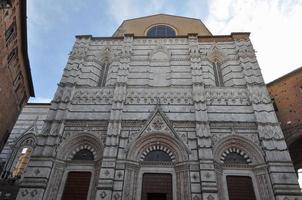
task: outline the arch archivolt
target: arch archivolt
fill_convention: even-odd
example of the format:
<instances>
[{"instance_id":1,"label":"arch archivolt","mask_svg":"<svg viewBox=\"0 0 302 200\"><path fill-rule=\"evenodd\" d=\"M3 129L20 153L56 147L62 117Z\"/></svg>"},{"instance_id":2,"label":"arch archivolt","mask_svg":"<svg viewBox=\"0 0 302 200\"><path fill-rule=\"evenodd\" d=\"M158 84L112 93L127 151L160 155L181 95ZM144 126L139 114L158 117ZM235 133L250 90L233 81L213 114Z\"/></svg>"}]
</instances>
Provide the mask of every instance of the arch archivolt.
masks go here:
<instances>
[{"instance_id":1,"label":"arch archivolt","mask_svg":"<svg viewBox=\"0 0 302 200\"><path fill-rule=\"evenodd\" d=\"M238 135L231 135L222 139L214 146L213 151L214 160L216 161L215 169L219 191L219 195L220 199L226 199L228 196L228 191L226 177L229 176L247 176L251 178L253 183L256 199L273 199L273 194L267 169L264 158L264 154L262 150L251 141ZM226 157L231 153L235 153L239 155L247 161L244 163L234 161L234 163L230 162L224 162Z\"/></svg>"},{"instance_id":2,"label":"arch archivolt","mask_svg":"<svg viewBox=\"0 0 302 200\"><path fill-rule=\"evenodd\" d=\"M140 161L144 161L144 160L148 153L153 152L151 151L159 150L164 152L168 154L170 157L173 163L174 161L175 163L175 156L173 152L168 148L165 146L161 144L156 144L158 145L153 145L145 149L142 153L140 157Z\"/></svg>"},{"instance_id":3,"label":"arch archivolt","mask_svg":"<svg viewBox=\"0 0 302 200\"><path fill-rule=\"evenodd\" d=\"M170 24L164 23L157 23L153 24L146 28L145 31L144 35L148 36L147 35L148 31L152 28L156 26L162 25L165 26L172 28L175 32L176 35L178 35L178 32L176 28Z\"/></svg>"},{"instance_id":4,"label":"arch archivolt","mask_svg":"<svg viewBox=\"0 0 302 200\"><path fill-rule=\"evenodd\" d=\"M21 136L15 141L13 145L10 146L12 152L10 158L6 164L7 165L3 168L6 169L3 171L12 171L17 163L18 161L18 159L21 153L24 148L31 148L32 152L33 151L36 145L37 141L37 139L34 133L33 132L29 132Z\"/></svg>"},{"instance_id":5,"label":"arch archivolt","mask_svg":"<svg viewBox=\"0 0 302 200\"><path fill-rule=\"evenodd\" d=\"M142 194L143 177L144 173L162 173L171 174L173 181L172 188L173 194L173 199L186 199L189 195L188 191L190 190L189 177L189 168L187 163L190 152L188 148L179 140L172 135L161 132L149 132L144 134L143 134L134 141L129 147L127 154L127 161L125 175L125 181L130 184L124 185L123 194L123 199L140 199ZM145 163L145 158L153 151L162 151L170 157L172 162L165 163L160 161L153 161L150 163ZM182 190L187 191L182 194L176 191Z\"/></svg>"},{"instance_id":6,"label":"arch archivolt","mask_svg":"<svg viewBox=\"0 0 302 200\"><path fill-rule=\"evenodd\" d=\"M15 148L26 147L30 147L34 148L36 146L36 142L37 140L35 135L33 134L35 133L28 133L22 136L15 142L14 147Z\"/></svg>"},{"instance_id":7,"label":"arch archivolt","mask_svg":"<svg viewBox=\"0 0 302 200\"><path fill-rule=\"evenodd\" d=\"M230 149L233 152L237 152L243 155L247 159L248 163L254 164L254 165L258 164L262 164L265 163L263 155L263 152L255 145L250 141L247 139L240 136L233 135L224 138L217 143L214 147L213 153L214 157L214 160L220 164L223 159L227 154L226 153L226 152L230 153Z\"/></svg>"},{"instance_id":8,"label":"arch archivolt","mask_svg":"<svg viewBox=\"0 0 302 200\"><path fill-rule=\"evenodd\" d=\"M178 141L174 138L169 135L161 133L153 133L141 137L136 140L130 147L128 152L127 157L129 160L140 161L146 156L148 152L155 150L161 150L167 153L171 158L174 162L186 161L188 158L188 154L189 154L188 150L182 143Z\"/></svg>"},{"instance_id":9,"label":"arch archivolt","mask_svg":"<svg viewBox=\"0 0 302 200\"><path fill-rule=\"evenodd\" d=\"M67 157L67 160L72 160L76 153L77 153L81 150L85 150L84 149L91 151L94 157L96 157L97 153L96 151L91 145L87 144L83 144L79 146L71 152L70 153Z\"/></svg>"},{"instance_id":10,"label":"arch archivolt","mask_svg":"<svg viewBox=\"0 0 302 200\"><path fill-rule=\"evenodd\" d=\"M220 158L221 163L224 163L225 161L225 160L230 153L235 153L239 155L244 158L244 159L248 164L251 163L251 158L250 160L249 156L245 153L246 152L236 147L231 147L227 149L226 149L222 154Z\"/></svg>"},{"instance_id":11,"label":"arch archivolt","mask_svg":"<svg viewBox=\"0 0 302 200\"><path fill-rule=\"evenodd\" d=\"M57 158L60 160L71 160L76 153L81 150L84 149L90 150L93 154L96 161L102 159L103 147L102 141L96 136L92 134L86 133L80 133L73 136L69 137L63 142L61 143L59 148L57 152Z\"/></svg>"},{"instance_id":12,"label":"arch archivolt","mask_svg":"<svg viewBox=\"0 0 302 200\"><path fill-rule=\"evenodd\" d=\"M57 150L56 160L54 165L45 195L47 199L61 199L63 194L65 185L69 172L76 171L80 171L91 172L92 176L91 177L89 190L88 195L88 199L93 199L96 192L93 186L95 183L99 174L104 146L99 136L88 132L83 132L81 133L72 134L63 141L59 146ZM80 151L85 149L92 152L94 160L86 160L83 162L80 160L73 160L74 155Z\"/></svg>"}]
</instances>

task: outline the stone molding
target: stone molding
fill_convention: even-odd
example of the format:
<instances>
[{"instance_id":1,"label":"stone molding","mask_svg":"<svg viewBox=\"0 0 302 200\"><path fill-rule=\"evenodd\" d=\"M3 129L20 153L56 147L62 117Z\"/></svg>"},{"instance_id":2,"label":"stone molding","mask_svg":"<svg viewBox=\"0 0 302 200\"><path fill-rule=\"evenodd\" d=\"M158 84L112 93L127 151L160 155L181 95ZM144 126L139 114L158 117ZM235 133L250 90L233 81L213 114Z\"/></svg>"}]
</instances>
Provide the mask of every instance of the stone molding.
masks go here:
<instances>
[{"instance_id":1,"label":"stone molding","mask_svg":"<svg viewBox=\"0 0 302 200\"><path fill-rule=\"evenodd\" d=\"M104 145L103 145L101 140L97 137L92 134L88 133L79 133L69 137L61 143L57 150L57 156L56 154L57 159L62 160L70 160L71 156L74 154L83 147L93 149L93 153L95 158L95 160L101 160L103 156L103 149Z\"/></svg>"},{"instance_id":2,"label":"stone molding","mask_svg":"<svg viewBox=\"0 0 302 200\"><path fill-rule=\"evenodd\" d=\"M251 141L241 136L237 135L231 135L224 138L217 142L215 146L213 148L213 152L214 160L219 163L221 161L221 157L226 150L230 148L240 149L242 151L247 152L251 161L251 164L255 165L257 164L261 164L265 163L263 151Z\"/></svg>"}]
</instances>

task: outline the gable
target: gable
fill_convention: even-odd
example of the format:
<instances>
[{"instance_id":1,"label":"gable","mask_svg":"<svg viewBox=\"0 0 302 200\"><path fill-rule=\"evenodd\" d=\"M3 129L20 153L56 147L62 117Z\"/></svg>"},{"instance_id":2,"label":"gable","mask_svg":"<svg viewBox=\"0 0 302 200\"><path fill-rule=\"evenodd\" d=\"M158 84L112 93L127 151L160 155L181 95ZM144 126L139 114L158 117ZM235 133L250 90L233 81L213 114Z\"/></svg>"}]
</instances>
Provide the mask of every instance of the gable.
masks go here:
<instances>
[{"instance_id":1,"label":"gable","mask_svg":"<svg viewBox=\"0 0 302 200\"><path fill-rule=\"evenodd\" d=\"M151 27L157 24L168 25L172 27L176 30L176 35L180 36L181 35L187 35L190 33L196 33L201 36L210 36L212 35L205 25L198 19L184 17L162 14L157 14L159 15L155 15L138 18L135 19L125 20L113 35L115 37L120 37L124 35L126 33L132 33L136 36L146 36L146 31Z\"/></svg>"}]
</instances>

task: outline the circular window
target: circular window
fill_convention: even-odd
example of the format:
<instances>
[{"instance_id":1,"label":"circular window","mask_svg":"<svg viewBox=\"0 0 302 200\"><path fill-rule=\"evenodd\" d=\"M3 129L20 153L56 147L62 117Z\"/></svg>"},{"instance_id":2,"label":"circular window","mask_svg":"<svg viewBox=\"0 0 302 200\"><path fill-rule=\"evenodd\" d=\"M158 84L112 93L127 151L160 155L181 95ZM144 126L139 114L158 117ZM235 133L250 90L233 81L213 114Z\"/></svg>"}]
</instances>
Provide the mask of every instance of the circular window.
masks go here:
<instances>
[{"instance_id":1,"label":"circular window","mask_svg":"<svg viewBox=\"0 0 302 200\"><path fill-rule=\"evenodd\" d=\"M154 26L148 30L147 35L149 37L171 37L176 36L176 33L174 29L168 26L164 25L157 25L155 26Z\"/></svg>"}]
</instances>

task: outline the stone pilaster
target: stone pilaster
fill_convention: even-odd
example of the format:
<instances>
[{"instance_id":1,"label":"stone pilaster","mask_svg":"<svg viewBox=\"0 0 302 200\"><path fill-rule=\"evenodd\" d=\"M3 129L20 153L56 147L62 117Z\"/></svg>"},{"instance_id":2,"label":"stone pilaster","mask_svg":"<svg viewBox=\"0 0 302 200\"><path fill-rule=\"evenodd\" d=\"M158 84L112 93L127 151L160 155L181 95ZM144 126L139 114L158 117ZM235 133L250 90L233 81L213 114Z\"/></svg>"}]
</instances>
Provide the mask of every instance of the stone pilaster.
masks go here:
<instances>
[{"instance_id":1,"label":"stone pilaster","mask_svg":"<svg viewBox=\"0 0 302 200\"><path fill-rule=\"evenodd\" d=\"M102 165L99 178L97 195L96 198L99 199L109 200L114 199L116 200L121 199L122 195L123 183L116 174L117 160L119 148L119 140L121 129L121 125L123 109L127 91L127 81L129 66L132 50L132 45L133 37L130 35L125 35L122 50L120 57L117 80L114 91L111 112L108 127L105 145L103 157ZM125 170L122 170L124 175ZM121 173L121 170L118 171Z\"/></svg>"},{"instance_id":2,"label":"stone pilaster","mask_svg":"<svg viewBox=\"0 0 302 200\"><path fill-rule=\"evenodd\" d=\"M212 145L211 136L207 113L207 109L204 92L204 84L202 80L202 65L206 63L201 62L201 56L199 52L197 35L189 35L189 46L191 66L193 90L192 91L193 101L195 106L196 124L196 134L198 146L198 155L200 166L200 184L201 190L192 191L192 199L206 199L211 196L213 199L217 199L217 186L213 160ZM191 180L191 188L195 188L194 181Z\"/></svg>"},{"instance_id":3,"label":"stone pilaster","mask_svg":"<svg viewBox=\"0 0 302 200\"><path fill-rule=\"evenodd\" d=\"M287 149L283 134L274 111L270 98L263 80L261 74L252 45L247 37L245 40L237 41L236 42L239 60L243 68L243 72L245 77L250 98L258 126L258 132L262 148L264 152L264 157L266 162L270 180L275 198L278 199L294 199L298 195L302 195L297 181L297 177L292 164L290 156Z\"/></svg>"}]
</instances>

